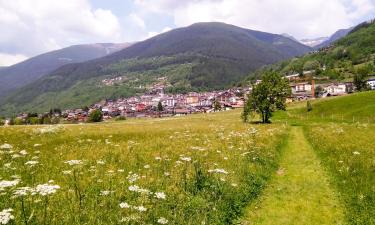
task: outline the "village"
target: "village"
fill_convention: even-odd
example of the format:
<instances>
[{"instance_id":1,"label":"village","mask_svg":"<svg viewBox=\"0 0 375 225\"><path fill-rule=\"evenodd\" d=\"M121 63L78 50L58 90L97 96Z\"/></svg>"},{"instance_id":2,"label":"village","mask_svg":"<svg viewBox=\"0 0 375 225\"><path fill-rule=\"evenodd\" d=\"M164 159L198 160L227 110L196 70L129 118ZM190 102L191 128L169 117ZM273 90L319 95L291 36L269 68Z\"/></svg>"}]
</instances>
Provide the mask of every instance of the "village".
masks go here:
<instances>
[{"instance_id":1,"label":"village","mask_svg":"<svg viewBox=\"0 0 375 225\"><path fill-rule=\"evenodd\" d=\"M100 110L103 116L103 120L133 118L156 117L161 117L182 116L190 114L203 113L209 113L217 111L228 110L244 107L248 95L252 89L251 85L244 87L238 87L225 90L197 93L199 92L192 92L184 94L169 94L164 91L165 87L159 83L153 86L145 93L141 95L124 98L103 100L88 107L73 109L69 109L62 111L60 109L42 114L32 114L41 121L47 114L49 118L48 123L67 123L88 122L90 113L96 110ZM325 82L318 78L313 77L311 71L305 71L303 76L296 74L285 76L289 81L292 93L286 102L301 101L317 98L323 98L333 96L339 96L352 93L356 90L352 82L333 83L335 82ZM21 124L31 124L28 119L31 113L20 113L15 119ZM369 87L375 91L375 79L368 79L367 82ZM253 85L257 85L262 80L256 80ZM6 124L10 123L10 118L4 123Z\"/></svg>"}]
</instances>

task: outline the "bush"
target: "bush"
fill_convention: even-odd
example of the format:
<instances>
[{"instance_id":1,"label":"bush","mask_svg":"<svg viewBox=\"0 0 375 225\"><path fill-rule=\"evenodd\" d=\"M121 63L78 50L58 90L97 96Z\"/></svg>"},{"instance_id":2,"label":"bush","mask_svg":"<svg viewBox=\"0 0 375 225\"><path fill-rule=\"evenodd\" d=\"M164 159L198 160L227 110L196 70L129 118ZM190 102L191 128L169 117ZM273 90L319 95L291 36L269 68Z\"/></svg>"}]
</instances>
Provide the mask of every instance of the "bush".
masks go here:
<instances>
[{"instance_id":1,"label":"bush","mask_svg":"<svg viewBox=\"0 0 375 225\"><path fill-rule=\"evenodd\" d=\"M19 118L15 118L14 121L14 125L24 125L25 124L23 120Z\"/></svg>"},{"instance_id":2,"label":"bush","mask_svg":"<svg viewBox=\"0 0 375 225\"><path fill-rule=\"evenodd\" d=\"M89 116L89 120L87 121L92 122L101 122L103 119L103 115L101 111L102 110L97 110L97 109L93 111L92 111Z\"/></svg>"},{"instance_id":3,"label":"bush","mask_svg":"<svg viewBox=\"0 0 375 225\"><path fill-rule=\"evenodd\" d=\"M307 110L308 112L312 111L312 106L310 101L307 101Z\"/></svg>"},{"instance_id":4,"label":"bush","mask_svg":"<svg viewBox=\"0 0 375 225\"><path fill-rule=\"evenodd\" d=\"M118 116L118 118L117 116L115 120L118 121L122 121L126 120L126 117L124 116Z\"/></svg>"},{"instance_id":5,"label":"bush","mask_svg":"<svg viewBox=\"0 0 375 225\"><path fill-rule=\"evenodd\" d=\"M0 126L6 125L5 124L5 120L1 119L0 120Z\"/></svg>"}]
</instances>

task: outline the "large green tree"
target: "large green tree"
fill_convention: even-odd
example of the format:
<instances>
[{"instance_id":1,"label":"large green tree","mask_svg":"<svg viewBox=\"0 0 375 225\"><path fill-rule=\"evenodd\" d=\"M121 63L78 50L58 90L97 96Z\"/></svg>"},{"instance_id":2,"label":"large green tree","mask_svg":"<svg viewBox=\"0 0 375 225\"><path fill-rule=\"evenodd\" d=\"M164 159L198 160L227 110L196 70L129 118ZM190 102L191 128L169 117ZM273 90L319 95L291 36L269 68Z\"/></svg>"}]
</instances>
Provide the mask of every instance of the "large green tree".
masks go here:
<instances>
[{"instance_id":1,"label":"large green tree","mask_svg":"<svg viewBox=\"0 0 375 225\"><path fill-rule=\"evenodd\" d=\"M286 98L291 95L291 90L287 79L284 79L279 73L273 72L266 72L262 78L262 82L258 84L253 86L253 90L249 95L242 116L243 120L246 122L252 114L256 113L261 115L262 123L269 123L272 116L272 112L276 110L286 110Z\"/></svg>"},{"instance_id":2,"label":"large green tree","mask_svg":"<svg viewBox=\"0 0 375 225\"><path fill-rule=\"evenodd\" d=\"M366 78L368 77L369 73L370 70L368 66L364 66L359 68L358 68L356 73L354 76L353 80L354 86L355 86L357 91L365 91L369 89Z\"/></svg>"}]
</instances>

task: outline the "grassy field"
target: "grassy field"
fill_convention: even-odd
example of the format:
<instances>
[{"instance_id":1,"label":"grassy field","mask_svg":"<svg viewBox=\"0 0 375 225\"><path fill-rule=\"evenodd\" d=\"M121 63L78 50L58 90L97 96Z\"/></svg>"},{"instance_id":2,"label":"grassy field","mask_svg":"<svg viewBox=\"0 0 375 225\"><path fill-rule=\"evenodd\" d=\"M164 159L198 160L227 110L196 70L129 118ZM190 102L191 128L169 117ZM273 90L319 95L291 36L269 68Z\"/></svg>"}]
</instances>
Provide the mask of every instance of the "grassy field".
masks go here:
<instances>
[{"instance_id":1,"label":"grassy field","mask_svg":"<svg viewBox=\"0 0 375 225\"><path fill-rule=\"evenodd\" d=\"M375 134L375 91L345 96L312 101L312 111L306 112L306 102L290 104L287 112L276 113L272 124L263 125L242 123L239 110L225 112L159 119L135 119L119 122L109 122L94 124L43 126L22 126L0 127L0 224L234 224L375 224L375 143L373 138Z\"/></svg>"},{"instance_id":2,"label":"grassy field","mask_svg":"<svg viewBox=\"0 0 375 225\"><path fill-rule=\"evenodd\" d=\"M293 109L288 113L292 121L304 127L305 135L322 162L330 172L332 181L335 185L340 194L343 203L345 207L345 213L347 224L375 224L375 138L375 92L366 92L348 96L319 100L312 103L313 110L307 113L306 108L306 103L302 103L294 105ZM332 115L334 116L321 117L321 114ZM284 113L281 118L286 118Z\"/></svg>"},{"instance_id":3,"label":"grassy field","mask_svg":"<svg viewBox=\"0 0 375 225\"><path fill-rule=\"evenodd\" d=\"M241 123L239 111L226 112L177 118L130 120L124 122L76 125L42 126L17 126L0 128L0 218L5 225L8 219L9 224L190 224L229 224L243 214L244 207L257 198L278 166L278 159L289 128L281 123L269 125L254 125Z\"/></svg>"}]
</instances>

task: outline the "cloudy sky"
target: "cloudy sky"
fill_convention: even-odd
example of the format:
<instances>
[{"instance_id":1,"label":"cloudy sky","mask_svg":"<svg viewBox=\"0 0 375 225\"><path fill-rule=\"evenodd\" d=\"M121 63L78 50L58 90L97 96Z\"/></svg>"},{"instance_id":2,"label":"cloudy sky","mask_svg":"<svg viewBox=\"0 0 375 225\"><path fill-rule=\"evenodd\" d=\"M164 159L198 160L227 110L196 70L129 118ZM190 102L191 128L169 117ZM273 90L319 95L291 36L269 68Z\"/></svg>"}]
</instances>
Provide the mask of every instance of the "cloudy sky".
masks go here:
<instances>
[{"instance_id":1,"label":"cloudy sky","mask_svg":"<svg viewBox=\"0 0 375 225\"><path fill-rule=\"evenodd\" d=\"M177 27L186 26L196 22L220 21L251 29L275 33L287 33L299 39L328 36L340 28L347 28L369 19L375 17L375 0L67 0L61 1L39 0L0 0L0 66L10 65L42 53L76 44L104 42L130 42L142 40Z\"/></svg>"}]
</instances>

